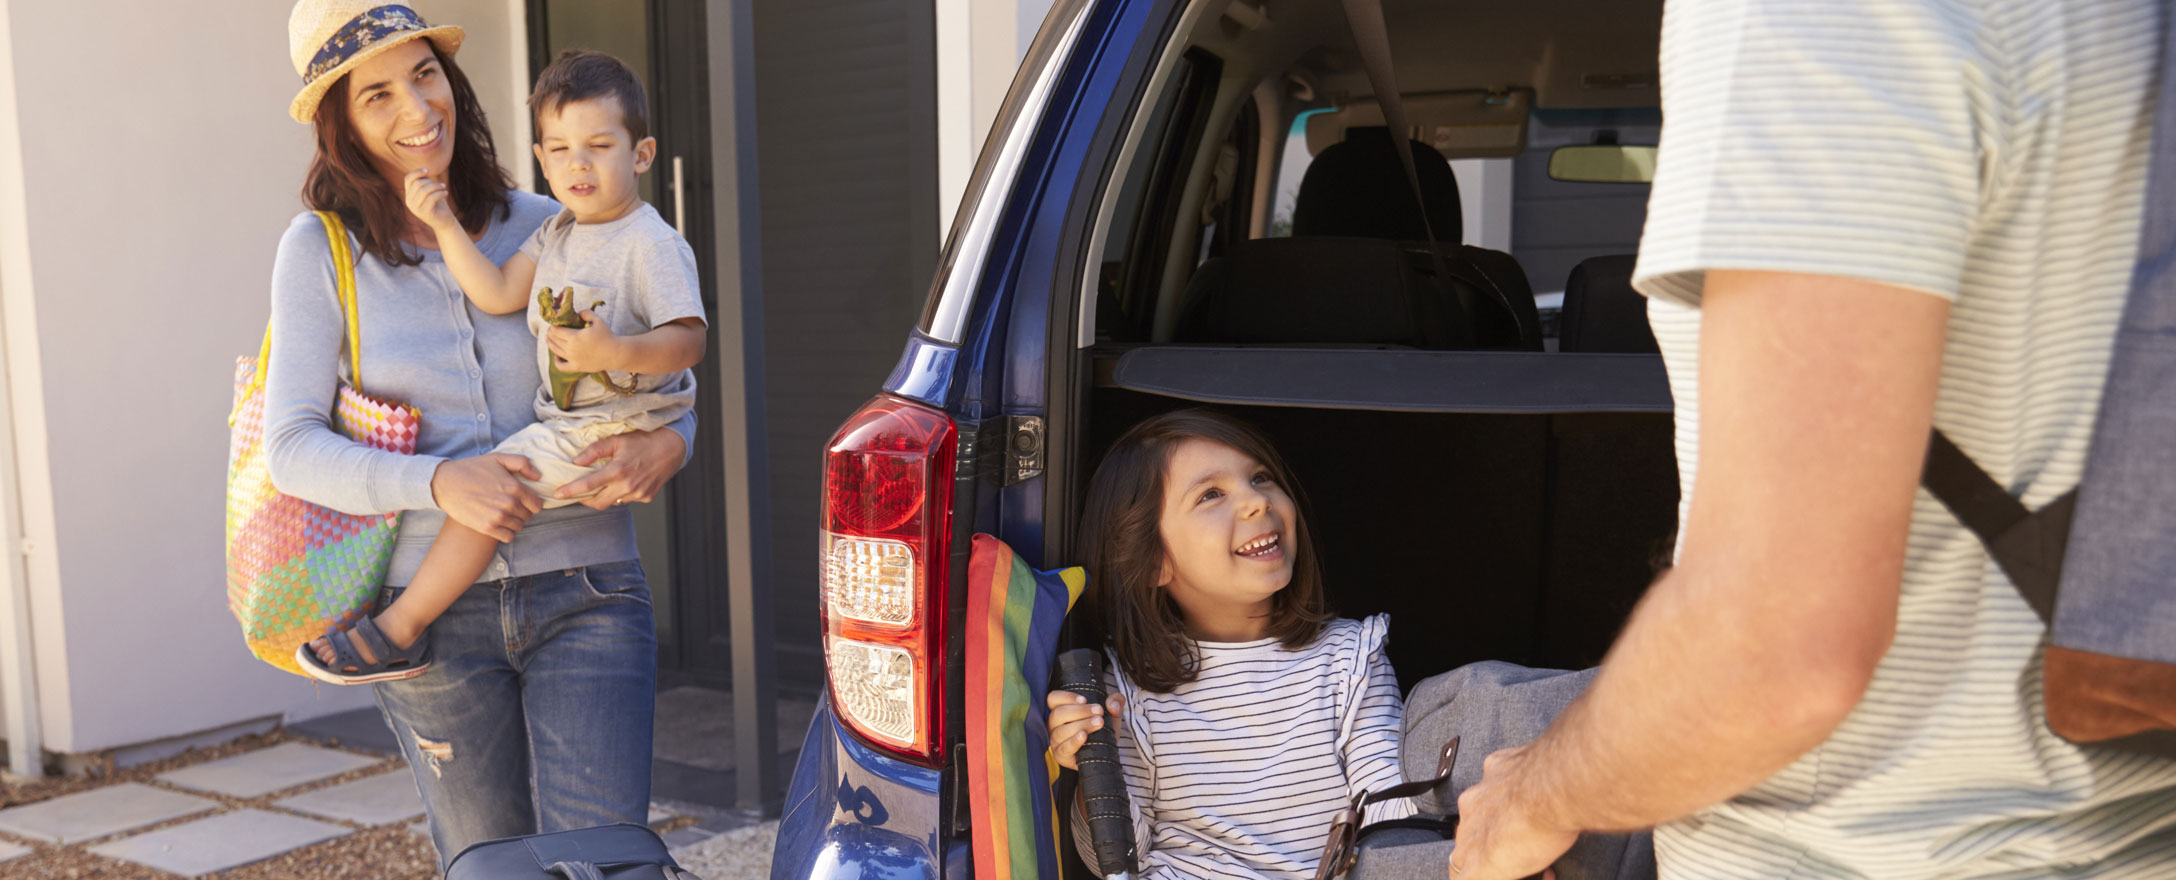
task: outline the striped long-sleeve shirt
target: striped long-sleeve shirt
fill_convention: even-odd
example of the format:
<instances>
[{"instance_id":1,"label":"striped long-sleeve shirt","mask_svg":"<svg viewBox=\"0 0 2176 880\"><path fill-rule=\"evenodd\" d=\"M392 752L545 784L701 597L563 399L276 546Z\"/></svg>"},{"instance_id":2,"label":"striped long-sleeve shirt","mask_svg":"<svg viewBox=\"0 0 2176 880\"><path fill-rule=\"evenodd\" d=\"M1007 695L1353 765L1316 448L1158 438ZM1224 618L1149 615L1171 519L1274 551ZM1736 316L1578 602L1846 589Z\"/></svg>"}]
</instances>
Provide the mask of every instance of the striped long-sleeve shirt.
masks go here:
<instances>
[{"instance_id":1,"label":"striped long-sleeve shirt","mask_svg":"<svg viewBox=\"0 0 2176 880\"><path fill-rule=\"evenodd\" d=\"M1120 752L1132 802L1141 878L1312 878L1331 820L1356 792L1378 790L1400 782L1398 752L1402 705L1395 675L1384 653L1388 615L1331 621L1318 641L1300 650L1286 650L1273 639L1239 643L1200 643L1198 678L1164 695L1139 689L1112 663L1114 687L1126 700L1119 736ZM1397 799L1369 808L1367 821L1409 816L1415 811L1409 799ZM1075 836L1087 864L1096 864L1084 833Z\"/></svg>"}]
</instances>

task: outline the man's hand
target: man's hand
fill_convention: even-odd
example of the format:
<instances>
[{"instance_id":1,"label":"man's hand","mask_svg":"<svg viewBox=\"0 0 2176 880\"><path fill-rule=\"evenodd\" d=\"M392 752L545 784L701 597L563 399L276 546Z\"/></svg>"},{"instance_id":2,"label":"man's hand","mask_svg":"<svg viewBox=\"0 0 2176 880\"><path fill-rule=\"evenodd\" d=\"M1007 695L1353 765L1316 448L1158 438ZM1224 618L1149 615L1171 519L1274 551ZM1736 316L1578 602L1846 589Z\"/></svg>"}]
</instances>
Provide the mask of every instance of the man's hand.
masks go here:
<instances>
[{"instance_id":1,"label":"man's hand","mask_svg":"<svg viewBox=\"0 0 2176 880\"><path fill-rule=\"evenodd\" d=\"M407 173L404 183L406 205L413 214L436 232L460 231L460 223L450 204L447 184L429 178L427 169L419 169Z\"/></svg>"},{"instance_id":2,"label":"man's hand","mask_svg":"<svg viewBox=\"0 0 2176 880\"><path fill-rule=\"evenodd\" d=\"M1579 831L1552 827L1517 798L1526 751L1525 747L1496 751L1485 760L1483 780L1462 792L1458 800L1459 825L1449 875L1454 880L1516 880L1543 872L1575 843Z\"/></svg>"},{"instance_id":3,"label":"man's hand","mask_svg":"<svg viewBox=\"0 0 2176 880\"><path fill-rule=\"evenodd\" d=\"M595 373L610 369L618 369L626 362L619 339L603 321L591 311L584 311L579 314L588 325L579 329L553 326L546 328L546 343L554 355L556 366L564 372L578 374Z\"/></svg>"}]
</instances>

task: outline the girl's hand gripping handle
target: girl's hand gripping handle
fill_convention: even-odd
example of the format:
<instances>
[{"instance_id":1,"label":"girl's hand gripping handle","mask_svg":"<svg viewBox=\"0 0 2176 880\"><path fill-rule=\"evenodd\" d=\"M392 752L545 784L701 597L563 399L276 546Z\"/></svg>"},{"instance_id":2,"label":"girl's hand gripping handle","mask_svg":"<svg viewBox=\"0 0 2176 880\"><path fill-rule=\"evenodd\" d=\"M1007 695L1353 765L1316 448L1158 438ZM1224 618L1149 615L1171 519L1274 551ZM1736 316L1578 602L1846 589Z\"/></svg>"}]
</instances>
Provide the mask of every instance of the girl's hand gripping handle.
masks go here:
<instances>
[{"instance_id":1,"label":"girl's hand gripping handle","mask_svg":"<svg viewBox=\"0 0 2176 880\"><path fill-rule=\"evenodd\" d=\"M1120 765L1116 736L1111 724L1106 723L1091 731L1075 756L1080 778L1080 790L1098 863L1098 872L1106 876L1135 870L1135 847L1129 798ZM1105 704L1101 653L1094 649L1075 649L1058 656L1058 688L1086 697L1089 706Z\"/></svg>"}]
</instances>

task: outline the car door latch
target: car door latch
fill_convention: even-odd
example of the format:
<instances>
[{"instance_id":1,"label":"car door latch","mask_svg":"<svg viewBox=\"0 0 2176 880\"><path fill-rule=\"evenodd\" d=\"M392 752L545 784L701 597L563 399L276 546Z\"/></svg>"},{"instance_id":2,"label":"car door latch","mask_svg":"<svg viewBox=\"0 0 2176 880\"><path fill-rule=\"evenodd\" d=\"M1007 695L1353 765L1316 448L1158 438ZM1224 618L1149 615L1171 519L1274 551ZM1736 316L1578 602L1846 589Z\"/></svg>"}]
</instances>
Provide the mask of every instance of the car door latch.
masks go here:
<instances>
[{"instance_id":1,"label":"car door latch","mask_svg":"<svg viewBox=\"0 0 2176 880\"><path fill-rule=\"evenodd\" d=\"M1025 415L1009 415L1002 418L1004 466L1001 473L1000 486L1009 486L1041 475L1044 467L1044 422L1039 416Z\"/></svg>"},{"instance_id":2,"label":"car door latch","mask_svg":"<svg viewBox=\"0 0 2176 880\"><path fill-rule=\"evenodd\" d=\"M1042 474L1044 467L1044 422L1038 415L1005 415L978 421L959 422L957 454L957 478L964 480L994 480L999 487L1008 487Z\"/></svg>"}]
</instances>

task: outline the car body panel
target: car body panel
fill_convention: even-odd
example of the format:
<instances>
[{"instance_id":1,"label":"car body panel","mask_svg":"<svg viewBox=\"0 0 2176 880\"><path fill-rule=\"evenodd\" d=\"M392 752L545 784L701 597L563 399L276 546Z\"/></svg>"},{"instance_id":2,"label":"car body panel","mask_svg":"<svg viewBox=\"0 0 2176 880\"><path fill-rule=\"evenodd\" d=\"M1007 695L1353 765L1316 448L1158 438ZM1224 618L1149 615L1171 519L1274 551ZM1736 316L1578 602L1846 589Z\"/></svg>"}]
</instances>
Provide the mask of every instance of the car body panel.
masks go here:
<instances>
[{"instance_id":1,"label":"car body panel","mask_svg":"<svg viewBox=\"0 0 2176 880\"><path fill-rule=\"evenodd\" d=\"M939 866L965 859L949 850L960 848L941 833L941 772L900 761L872 750L838 725L826 697L820 701L803 744L787 796L772 864L772 877L850 877L916 880L941 876Z\"/></svg>"},{"instance_id":2,"label":"car body panel","mask_svg":"<svg viewBox=\"0 0 2176 880\"><path fill-rule=\"evenodd\" d=\"M1006 194L980 264L948 269L979 273L957 347L914 331L881 390L942 409L963 427L1002 415L1043 415L1048 405L1052 308L1073 309L1069 247L1077 248L1080 211L1075 206L1085 176L1103 174L1094 156L1107 155L1112 102L1134 100L1121 86L1140 79L1126 74L1145 27L1178 4L1173 0L1100 0L1084 10L1077 38L1053 63L1061 65ZM859 877L893 878L966 877L971 871L968 835L950 828L952 769L929 769L886 757L862 743L838 722L825 698L811 722L789 789L771 869L772 878ZM976 484L972 498L955 498L955 512L970 517L972 529L1003 537L1029 565L1043 566L1046 480L1037 478L1002 487L987 481ZM947 693L961 694L955 643Z\"/></svg>"}]
</instances>

